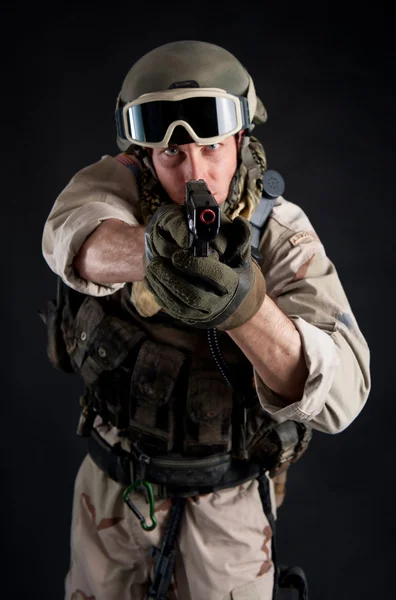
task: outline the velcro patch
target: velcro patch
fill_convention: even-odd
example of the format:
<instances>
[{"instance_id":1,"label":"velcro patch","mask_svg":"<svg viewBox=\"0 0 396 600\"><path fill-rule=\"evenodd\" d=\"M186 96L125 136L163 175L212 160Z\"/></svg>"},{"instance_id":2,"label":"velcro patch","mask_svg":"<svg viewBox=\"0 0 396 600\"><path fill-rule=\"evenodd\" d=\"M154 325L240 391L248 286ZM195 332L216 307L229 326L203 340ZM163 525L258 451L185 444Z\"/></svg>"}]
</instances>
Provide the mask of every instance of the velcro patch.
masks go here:
<instances>
[{"instance_id":1,"label":"velcro patch","mask_svg":"<svg viewBox=\"0 0 396 600\"><path fill-rule=\"evenodd\" d=\"M314 232L310 231L301 231L292 236L289 240L290 243L294 246L298 245L300 243L311 241L318 241L318 237L317 236Z\"/></svg>"}]
</instances>

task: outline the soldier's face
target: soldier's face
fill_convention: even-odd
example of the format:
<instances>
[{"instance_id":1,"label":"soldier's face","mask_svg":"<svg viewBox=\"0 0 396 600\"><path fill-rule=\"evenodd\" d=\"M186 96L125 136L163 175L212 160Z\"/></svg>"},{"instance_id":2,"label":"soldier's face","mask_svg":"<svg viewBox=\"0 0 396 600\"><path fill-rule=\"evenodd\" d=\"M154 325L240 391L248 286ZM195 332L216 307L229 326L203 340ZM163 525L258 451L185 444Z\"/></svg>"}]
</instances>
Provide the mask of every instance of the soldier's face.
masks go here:
<instances>
[{"instance_id":1,"label":"soldier's face","mask_svg":"<svg viewBox=\"0 0 396 600\"><path fill-rule=\"evenodd\" d=\"M242 136L242 131L236 136L231 136L220 143L209 145L200 145L196 143L192 143L181 145L171 145L167 148L153 149L152 154L152 159L159 181L171 199L174 203L183 204L185 197L185 184L192 179L197 180L202 178L219 205L225 201L228 195L229 187L237 166L238 147Z\"/></svg>"}]
</instances>

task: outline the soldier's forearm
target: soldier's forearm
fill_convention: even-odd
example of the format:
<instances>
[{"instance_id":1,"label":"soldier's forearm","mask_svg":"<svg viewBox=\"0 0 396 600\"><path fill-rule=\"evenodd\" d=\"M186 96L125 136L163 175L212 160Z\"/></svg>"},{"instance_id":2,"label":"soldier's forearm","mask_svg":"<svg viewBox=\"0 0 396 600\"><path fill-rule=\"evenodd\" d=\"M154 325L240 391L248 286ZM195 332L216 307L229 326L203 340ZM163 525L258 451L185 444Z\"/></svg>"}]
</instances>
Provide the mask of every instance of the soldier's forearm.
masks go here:
<instances>
[{"instance_id":1,"label":"soldier's forearm","mask_svg":"<svg viewBox=\"0 0 396 600\"><path fill-rule=\"evenodd\" d=\"M292 403L300 400L303 394L304 386L308 375L308 371L303 354L301 339L299 333L292 322L276 305L269 297L265 296L264 301L259 311L245 324L227 332L248 358L266 385L288 402Z\"/></svg>"},{"instance_id":2,"label":"soldier's forearm","mask_svg":"<svg viewBox=\"0 0 396 600\"><path fill-rule=\"evenodd\" d=\"M131 226L117 219L107 219L100 224L85 241L74 260L74 267L82 278L100 284L107 284L120 283L143 280L144 276L143 258L145 226Z\"/></svg>"}]
</instances>

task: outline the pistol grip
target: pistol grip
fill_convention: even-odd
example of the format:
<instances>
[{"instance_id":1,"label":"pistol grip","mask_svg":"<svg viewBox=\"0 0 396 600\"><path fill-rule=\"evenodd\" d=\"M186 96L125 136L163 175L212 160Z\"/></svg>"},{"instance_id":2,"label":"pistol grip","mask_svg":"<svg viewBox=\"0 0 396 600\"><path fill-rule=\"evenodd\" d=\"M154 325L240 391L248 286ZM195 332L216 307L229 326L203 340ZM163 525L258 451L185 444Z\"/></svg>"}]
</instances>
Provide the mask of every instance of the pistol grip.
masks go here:
<instances>
[{"instance_id":1,"label":"pistol grip","mask_svg":"<svg viewBox=\"0 0 396 600\"><path fill-rule=\"evenodd\" d=\"M209 247L209 243L204 241L196 240L195 244L194 245L194 256L203 257L207 257L208 255Z\"/></svg>"}]
</instances>

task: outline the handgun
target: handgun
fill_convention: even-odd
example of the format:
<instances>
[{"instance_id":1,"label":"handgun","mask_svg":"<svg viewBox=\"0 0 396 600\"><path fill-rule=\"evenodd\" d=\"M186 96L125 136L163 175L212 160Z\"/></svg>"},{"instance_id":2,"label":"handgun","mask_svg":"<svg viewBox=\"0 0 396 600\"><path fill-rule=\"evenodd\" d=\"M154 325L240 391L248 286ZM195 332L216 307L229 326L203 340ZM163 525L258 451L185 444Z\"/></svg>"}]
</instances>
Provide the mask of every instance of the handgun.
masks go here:
<instances>
[{"instance_id":1,"label":"handgun","mask_svg":"<svg viewBox=\"0 0 396 600\"><path fill-rule=\"evenodd\" d=\"M189 246L193 251L194 256L205 257L209 255L209 243L215 239L218 233L220 226L220 208L203 179L195 180L192 179L186 183L185 190L185 205L187 221L189 230Z\"/></svg>"}]
</instances>

